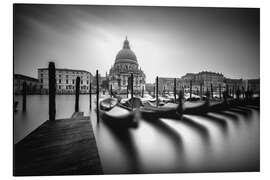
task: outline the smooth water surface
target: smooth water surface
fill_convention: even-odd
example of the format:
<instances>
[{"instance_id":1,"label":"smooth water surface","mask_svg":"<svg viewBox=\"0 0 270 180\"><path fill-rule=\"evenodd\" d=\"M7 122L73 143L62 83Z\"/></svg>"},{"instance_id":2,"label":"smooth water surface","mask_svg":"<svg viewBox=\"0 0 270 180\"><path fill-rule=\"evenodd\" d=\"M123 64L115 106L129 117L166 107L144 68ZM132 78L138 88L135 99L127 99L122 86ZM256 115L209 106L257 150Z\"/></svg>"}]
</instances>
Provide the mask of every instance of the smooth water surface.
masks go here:
<instances>
[{"instance_id":1,"label":"smooth water surface","mask_svg":"<svg viewBox=\"0 0 270 180\"><path fill-rule=\"evenodd\" d=\"M95 110L95 98L93 95L92 107L92 111L89 110L89 95L80 95L80 111L83 111L86 116L90 115L96 139L103 170L105 174L118 173L146 173L191 172L235 171L258 171L260 162L259 111L253 108L235 108L219 113L209 113L204 116L192 116L185 115L181 120L165 119L159 119L152 121L148 121L141 119L138 129L121 130L113 128L103 123L101 118L98 124ZM19 100L18 111L14 115L14 142L16 143L48 119L48 96L44 95L36 95L27 97L27 112L21 113L21 96L15 96L15 100ZM69 95L56 95L57 112L56 114L57 118L69 118L74 111L74 106L75 96Z\"/></svg>"}]
</instances>

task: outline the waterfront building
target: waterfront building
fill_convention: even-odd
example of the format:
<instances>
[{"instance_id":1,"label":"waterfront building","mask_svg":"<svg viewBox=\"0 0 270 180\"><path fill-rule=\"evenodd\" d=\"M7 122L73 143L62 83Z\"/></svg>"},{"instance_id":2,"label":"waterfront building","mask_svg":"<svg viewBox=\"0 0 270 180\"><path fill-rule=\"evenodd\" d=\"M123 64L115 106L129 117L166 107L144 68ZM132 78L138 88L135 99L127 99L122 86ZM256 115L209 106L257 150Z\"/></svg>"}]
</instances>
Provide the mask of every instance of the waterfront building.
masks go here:
<instances>
[{"instance_id":1,"label":"waterfront building","mask_svg":"<svg viewBox=\"0 0 270 180\"><path fill-rule=\"evenodd\" d=\"M243 84L242 86L245 91L250 90L257 94L261 93L260 92L260 79L245 79L244 81L243 79Z\"/></svg>"},{"instance_id":2,"label":"waterfront building","mask_svg":"<svg viewBox=\"0 0 270 180\"><path fill-rule=\"evenodd\" d=\"M214 93L219 91L219 87L220 85L223 91L225 87L224 80L225 76L221 73L211 72L207 71L203 71L196 74L195 78L195 82L197 85L201 83L202 83L203 89L207 90L208 88L210 91L211 87L211 83L212 85Z\"/></svg>"},{"instance_id":3,"label":"waterfront building","mask_svg":"<svg viewBox=\"0 0 270 180\"><path fill-rule=\"evenodd\" d=\"M228 91L233 91L234 94L238 88L239 88L241 91L243 87L244 89L246 82L245 84L245 80L241 79L234 79L230 78L226 78L225 77L224 82L228 89Z\"/></svg>"},{"instance_id":4,"label":"waterfront building","mask_svg":"<svg viewBox=\"0 0 270 180\"><path fill-rule=\"evenodd\" d=\"M55 72L56 80L56 93L61 94L70 94L75 93L76 79L78 77L80 77L80 93L89 93L89 85L93 78L92 74L89 72L84 70L64 69L56 69L56 74ZM39 68L38 71L38 79L41 84L41 89L42 93L48 93L48 89L49 84L48 77L48 68Z\"/></svg>"},{"instance_id":5,"label":"waterfront building","mask_svg":"<svg viewBox=\"0 0 270 180\"><path fill-rule=\"evenodd\" d=\"M26 86L27 94L36 94L40 93L41 88L41 84L38 79L31 77L19 74L14 74L14 93L17 94L22 94L23 88L23 83L26 82Z\"/></svg>"},{"instance_id":6,"label":"waterfront building","mask_svg":"<svg viewBox=\"0 0 270 180\"><path fill-rule=\"evenodd\" d=\"M212 83L213 90L214 92L218 92L219 88L220 85L223 91L225 87L224 79L224 75L221 73L212 72L206 71L201 71L203 72L195 73L188 73L185 75L181 77L182 83L182 84L185 88L189 88L190 84L190 81L192 81L192 88L197 91L199 90L201 85L202 85L202 89L204 92L211 89L211 85Z\"/></svg>"},{"instance_id":7,"label":"waterfront building","mask_svg":"<svg viewBox=\"0 0 270 180\"><path fill-rule=\"evenodd\" d=\"M254 93L259 94L260 92L260 79L248 79L248 88L247 86L248 90L252 90Z\"/></svg>"},{"instance_id":8,"label":"waterfront building","mask_svg":"<svg viewBox=\"0 0 270 180\"><path fill-rule=\"evenodd\" d=\"M174 90L174 78L163 77L159 77L158 80L158 85L159 93L164 93L173 92ZM182 86L182 82L180 78L176 78L176 89L179 90L180 90Z\"/></svg>"},{"instance_id":9,"label":"waterfront building","mask_svg":"<svg viewBox=\"0 0 270 180\"><path fill-rule=\"evenodd\" d=\"M143 85L145 89L145 75L144 73L139 66L135 53L131 50L129 42L126 37L123 44L123 48L117 53L114 64L110 69L109 72L109 87L112 87L113 92L122 93L126 93L128 84L128 80L131 75L132 72L133 74L133 85L134 93L138 93L142 91Z\"/></svg>"}]
</instances>

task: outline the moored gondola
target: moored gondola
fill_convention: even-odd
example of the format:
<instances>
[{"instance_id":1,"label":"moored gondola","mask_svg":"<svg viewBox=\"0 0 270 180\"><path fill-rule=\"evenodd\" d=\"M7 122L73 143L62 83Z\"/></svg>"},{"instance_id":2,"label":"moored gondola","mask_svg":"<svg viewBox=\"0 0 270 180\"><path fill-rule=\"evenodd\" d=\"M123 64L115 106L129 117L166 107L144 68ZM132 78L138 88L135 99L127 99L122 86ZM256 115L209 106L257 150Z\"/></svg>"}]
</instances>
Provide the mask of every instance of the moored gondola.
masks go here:
<instances>
[{"instance_id":1,"label":"moored gondola","mask_svg":"<svg viewBox=\"0 0 270 180\"><path fill-rule=\"evenodd\" d=\"M135 111L137 110L131 111L126 109L120 106L119 107L118 100L115 98L107 98L99 102L100 107L99 114L100 118L107 124L118 128L134 128L138 127L138 120L139 112Z\"/></svg>"}]
</instances>

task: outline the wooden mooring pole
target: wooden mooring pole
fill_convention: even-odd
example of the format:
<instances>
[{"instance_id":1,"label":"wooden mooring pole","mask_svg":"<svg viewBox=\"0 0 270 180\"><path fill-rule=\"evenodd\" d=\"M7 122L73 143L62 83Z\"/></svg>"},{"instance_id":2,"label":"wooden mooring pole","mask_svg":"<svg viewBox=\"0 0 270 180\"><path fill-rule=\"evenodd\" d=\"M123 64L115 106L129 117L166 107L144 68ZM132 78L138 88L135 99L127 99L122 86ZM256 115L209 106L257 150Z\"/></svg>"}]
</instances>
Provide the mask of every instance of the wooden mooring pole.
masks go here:
<instances>
[{"instance_id":1,"label":"wooden mooring pole","mask_svg":"<svg viewBox=\"0 0 270 180\"><path fill-rule=\"evenodd\" d=\"M203 96L202 87L202 83L200 83L200 97L202 101L202 94Z\"/></svg>"},{"instance_id":2,"label":"wooden mooring pole","mask_svg":"<svg viewBox=\"0 0 270 180\"><path fill-rule=\"evenodd\" d=\"M133 73L131 73L131 99L133 99Z\"/></svg>"},{"instance_id":3,"label":"wooden mooring pole","mask_svg":"<svg viewBox=\"0 0 270 180\"><path fill-rule=\"evenodd\" d=\"M92 84L90 81L89 94L89 100L90 102L89 103L90 107L90 111L92 108Z\"/></svg>"},{"instance_id":4,"label":"wooden mooring pole","mask_svg":"<svg viewBox=\"0 0 270 180\"><path fill-rule=\"evenodd\" d=\"M110 96L111 98L113 93L112 92L112 83L110 86Z\"/></svg>"},{"instance_id":5,"label":"wooden mooring pole","mask_svg":"<svg viewBox=\"0 0 270 180\"><path fill-rule=\"evenodd\" d=\"M213 87L212 82L210 87L211 87L210 91L211 89L211 97L213 100Z\"/></svg>"},{"instance_id":6,"label":"wooden mooring pole","mask_svg":"<svg viewBox=\"0 0 270 180\"><path fill-rule=\"evenodd\" d=\"M97 116L98 117L97 120L99 123L99 83L98 74L98 70L96 70L96 102Z\"/></svg>"},{"instance_id":7,"label":"wooden mooring pole","mask_svg":"<svg viewBox=\"0 0 270 180\"><path fill-rule=\"evenodd\" d=\"M233 85L232 96L234 100L235 94L235 85Z\"/></svg>"},{"instance_id":8,"label":"wooden mooring pole","mask_svg":"<svg viewBox=\"0 0 270 180\"><path fill-rule=\"evenodd\" d=\"M159 101L158 98L158 75L156 78L156 106L158 107L159 102L157 101Z\"/></svg>"},{"instance_id":9,"label":"wooden mooring pole","mask_svg":"<svg viewBox=\"0 0 270 180\"><path fill-rule=\"evenodd\" d=\"M174 101L176 104L176 78L174 78Z\"/></svg>"},{"instance_id":10,"label":"wooden mooring pole","mask_svg":"<svg viewBox=\"0 0 270 180\"><path fill-rule=\"evenodd\" d=\"M142 86L142 99L144 96L144 86Z\"/></svg>"},{"instance_id":11,"label":"wooden mooring pole","mask_svg":"<svg viewBox=\"0 0 270 180\"><path fill-rule=\"evenodd\" d=\"M190 80L190 100L191 102L192 94L192 80Z\"/></svg>"},{"instance_id":12,"label":"wooden mooring pole","mask_svg":"<svg viewBox=\"0 0 270 180\"><path fill-rule=\"evenodd\" d=\"M22 90L23 99L22 108L23 112L26 112L26 103L27 89L27 85L25 81L23 83L23 92Z\"/></svg>"},{"instance_id":13,"label":"wooden mooring pole","mask_svg":"<svg viewBox=\"0 0 270 180\"><path fill-rule=\"evenodd\" d=\"M127 89L126 94L128 99L128 95L129 93L128 88L129 88L127 84Z\"/></svg>"},{"instance_id":14,"label":"wooden mooring pole","mask_svg":"<svg viewBox=\"0 0 270 180\"><path fill-rule=\"evenodd\" d=\"M221 100L221 84L219 84L219 97Z\"/></svg>"},{"instance_id":15,"label":"wooden mooring pole","mask_svg":"<svg viewBox=\"0 0 270 180\"><path fill-rule=\"evenodd\" d=\"M76 85L75 100L75 112L79 112L79 101L80 87L80 78L79 75L76 79Z\"/></svg>"},{"instance_id":16,"label":"wooden mooring pole","mask_svg":"<svg viewBox=\"0 0 270 180\"><path fill-rule=\"evenodd\" d=\"M49 62L49 69L48 67L49 71L49 120L55 120L56 110L55 99L56 87L55 70L55 66L54 62Z\"/></svg>"}]
</instances>

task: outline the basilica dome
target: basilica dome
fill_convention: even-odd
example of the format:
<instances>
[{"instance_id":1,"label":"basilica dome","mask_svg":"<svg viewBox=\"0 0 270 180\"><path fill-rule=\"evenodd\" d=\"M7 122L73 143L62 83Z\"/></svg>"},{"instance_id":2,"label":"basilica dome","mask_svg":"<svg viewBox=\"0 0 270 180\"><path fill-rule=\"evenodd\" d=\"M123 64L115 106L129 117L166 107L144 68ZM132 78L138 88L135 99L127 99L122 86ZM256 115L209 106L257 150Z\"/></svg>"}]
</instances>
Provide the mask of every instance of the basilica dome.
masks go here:
<instances>
[{"instance_id":1,"label":"basilica dome","mask_svg":"<svg viewBox=\"0 0 270 180\"><path fill-rule=\"evenodd\" d=\"M129 42L126 37L124 42L123 47L118 53L116 56L115 60L115 64L121 63L125 63L138 64L137 62L137 58L135 54L130 48Z\"/></svg>"}]
</instances>

